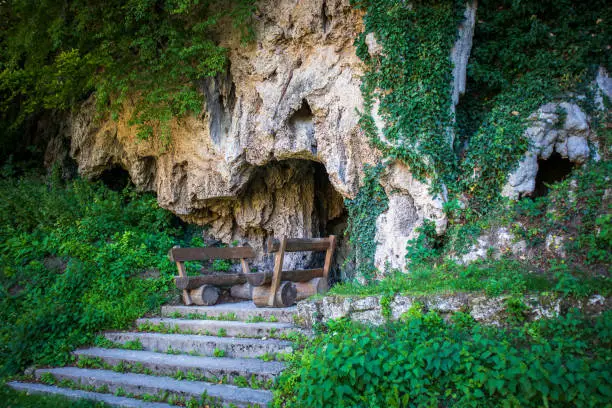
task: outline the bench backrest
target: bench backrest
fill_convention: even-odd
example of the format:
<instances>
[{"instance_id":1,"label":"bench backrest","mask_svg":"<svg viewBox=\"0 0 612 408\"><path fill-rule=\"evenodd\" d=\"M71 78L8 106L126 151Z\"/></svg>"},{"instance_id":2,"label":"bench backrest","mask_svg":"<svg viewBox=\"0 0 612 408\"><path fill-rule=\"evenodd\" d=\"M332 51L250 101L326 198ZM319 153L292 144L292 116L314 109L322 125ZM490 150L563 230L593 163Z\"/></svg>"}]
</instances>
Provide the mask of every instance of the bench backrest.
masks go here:
<instances>
[{"instance_id":1,"label":"bench backrest","mask_svg":"<svg viewBox=\"0 0 612 408\"><path fill-rule=\"evenodd\" d=\"M172 262L198 261L220 259L246 259L255 257L255 253L253 249L249 247L231 247L219 248L215 247L197 248L186 248L174 247L169 252L169 257Z\"/></svg>"},{"instance_id":2,"label":"bench backrest","mask_svg":"<svg viewBox=\"0 0 612 408\"><path fill-rule=\"evenodd\" d=\"M333 234L326 238L317 238L299 239L293 238L289 239L285 237L280 239L269 238L267 244L267 251L270 253L275 253L275 260L271 286L270 297L268 302L269 306L275 306L276 292L281 282L282 271L285 252L300 252L304 251L317 252L326 252L325 260L323 268L323 278L325 283L327 283L333 255L336 243L336 238Z\"/></svg>"}]
</instances>

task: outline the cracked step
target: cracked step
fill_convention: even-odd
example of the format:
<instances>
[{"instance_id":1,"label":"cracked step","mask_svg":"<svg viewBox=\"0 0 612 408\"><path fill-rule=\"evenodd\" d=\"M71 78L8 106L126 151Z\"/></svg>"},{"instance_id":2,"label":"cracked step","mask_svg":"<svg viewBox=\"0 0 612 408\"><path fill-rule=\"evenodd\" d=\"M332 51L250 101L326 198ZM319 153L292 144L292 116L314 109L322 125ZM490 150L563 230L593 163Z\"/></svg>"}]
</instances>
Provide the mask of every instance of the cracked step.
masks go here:
<instances>
[{"instance_id":1,"label":"cracked step","mask_svg":"<svg viewBox=\"0 0 612 408\"><path fill-rule=\"evenodd\" d=\"M171 306L173 305L162 306L161 313L163 317L175 317L175 315L187 316L192 315L222 319L226 319L230 316L237 320L246 321L258 318L269 322L272 316L279 322L290 323L294 323L294 316L297 315L297 307L295 306L284 308L257 308L252 301L244 301L246 302L226 303L210 306L185 306L181 305Z\"/></svg>"},{"instance_id":2,"label":"cracked step","mask_svg":"<svg viewBox=\"0 0 612 408\"><path fill-rule=\"evenodd\" d=\"M175 355L144 351L116 349L91 348L74 351L74 355L81 357L98 358L110 365L115 366L122 362L132 365L139 364L142 368L146 368L159 375L173 375L179 371L185 373L190 372L207 377L216 377L221 378L225 376L231 381L235 378L241 376L250 381L252 375L259 381L273 380L285 367L284 363L272 361L268 362L257 359L213 357L205 357L186 355Z\"/></svg>"},{"instance_id":3,"label":"cracked step","mask_svg":"<svg viewBox=\"0 0 612 408\"><path fill-rule=\"evenodd\" d=\"M169 377L153 376L130 373L119 373L107 370L83 369L72 367L61 367L63 368L42 369L36 370L35 374L38 379L46 373L52 374L57 381L70 380L85 385L91 385L97 388L106 386L111 394L120 389L127 393L135 395L142 395L147 394L151 395L170 394L177 395L189 399L194 398L199 400L204 393L210 398L209 402L220 401L226 406L233 404L238 407L258 406L265 407L273 399L270 391L241 388L232 385L214 384L198 381L177 380Z\"/></svg>"},{"instance_id":4,"label":"cracked step","mask_svg":"<svg viewBox=\"0 0 612 408\"><path fill-rule=\"evenodd\" d=\"M115 396L115 395L64 388L36 383L10 382L6 385L17 391L29 394L53 395L60 396L73 400L87 400L101 402L113 407L132 408L175 408L176 406L164 403L148 402L132 398Z\"/></svg>"},{"instance_id":5,"label":"cracked step","mask_svg":"<svg viewBox=\"0 0 612 408\"><path fill-rule=\"evenodd\" d=\"M158 326L162 325L167 328L172 329L176 329L183 332L200 333L212 335L217 335L220 331L224 331L224 336L262 337L291 332L298 332L300 329L289 323L272 323L266 322L250 323L239 321L209 320L197 320L166 318L143 318L136 321L137 326L146 329L148 325Z\"/></svg>"},{"instance_id":6,"label":"cracked step","mask_svg":"<svg viewBox=\"0 0 612 408\"><path fill-rule=\"evenodd\" d=\"M216 349L224 351L226 357L237 358L256 358L265 354L292 353L292 342L274 339L263 340L259 339L209 336L180 334L171 334L136 332L110 332L103 335L110 341L123 344L127 342L139 341L145 351L165 352L169 349L184 353L194 352L204 356L213 356Z\"/></svg>"}]
</instances>

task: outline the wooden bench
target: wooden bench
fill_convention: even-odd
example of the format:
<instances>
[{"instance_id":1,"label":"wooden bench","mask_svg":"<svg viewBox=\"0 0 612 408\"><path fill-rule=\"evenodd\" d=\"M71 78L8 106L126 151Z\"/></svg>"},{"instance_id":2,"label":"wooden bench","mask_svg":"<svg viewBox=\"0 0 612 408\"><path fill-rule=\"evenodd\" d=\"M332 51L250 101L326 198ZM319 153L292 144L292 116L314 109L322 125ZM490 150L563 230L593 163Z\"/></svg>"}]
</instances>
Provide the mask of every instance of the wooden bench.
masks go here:
<instances>
[{"instance_id":1,"label":"wooden bench","mask_svg":"<svg viewBox=\"0 0 612 408\"><path fill-rule=\"evenodd\" d=\"M186 248L174 247L169 252L169 259L177 264L178 276L174 278L176 286L183 291L183 300L186 305L212 305L217 302L219 295L219 286L232 287L232 294L236 287L236 293L247 289L250 297L250 290L246 287L246 276L250 271L247 259L255 258L255 251L249 247L217 248L213 247L203 248ZM241 260L242 273L212 273L195 276L187 276L184 261L195 261L218 260Z\"/></svg>"},{"instance_id":2,"label":"wooden bench","mask_svg":"<svg viewBox=\"0 0 612 408\"><path fill-rule=\"evenodd\" d=\"M318 293L324 293L328 287L328 277L337 239L333 235L326 238L296 239L289 239L285 237L279 240L271 237L267 243L267 252L275 254L274 268L272 272L251 273L246 276L249 283L252 287L252 298L257 307L284 307L289 306L297 300L303 299ZM326 252L324 264L322 268L302 270L282 270L285 252L303 252L301 251L318 252Z\"/></svg>"}]
</instances>

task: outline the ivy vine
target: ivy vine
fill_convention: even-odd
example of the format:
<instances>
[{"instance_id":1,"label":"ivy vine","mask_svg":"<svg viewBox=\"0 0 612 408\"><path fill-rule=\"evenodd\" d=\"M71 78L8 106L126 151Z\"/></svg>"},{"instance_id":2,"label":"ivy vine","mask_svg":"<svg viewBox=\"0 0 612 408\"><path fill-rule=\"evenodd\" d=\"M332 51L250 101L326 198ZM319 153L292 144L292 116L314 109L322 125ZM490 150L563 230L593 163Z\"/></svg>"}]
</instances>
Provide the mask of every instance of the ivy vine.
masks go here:
<instances>
[{"instance_id":1,"label":"ivy vine","mask_svg":"<svg viewBox=\"0 0 612 408\"><path fill-rule=\"evenodd\" d=\"M449 56L456 37L458 24L463 15L465 4L463 0L398 2L394 0L360 0L355 2L356 7L365 11L364 23L365 29L356 40L357 54L366 64L367 70L363 78L362 91L365 101L360 123L372 143L389 157L400 159L409 165L413 174L421 180L432 179L434 185L451 184L457 175L457 160L452 148L453 130L453 119L451 109L452 63ZM384 50L377 55L370 55L367 43L371 33ZM385 125L380 138L374 117L377 113L384 121Z\"/></svg>"},{"instance_id":2,"label":"ivy vine","mask_svg":"<svg viewBox=\"0 0 612 408\"><path fill-rule=\"evenodd\" d=\"M376 268L374 263L377 244L376 239L376 221L379 215L388 209L388 198L379 181L380 174L385 170L381 163L376 166L365 166L363 184L354 199L344 200L348 211L348 225L344 235L348 235L349 244L352 249L345 261L345 266L351 264L354 268L354 274L343 278L360 278L368 281L376 275Z\"/></svg>"},{"instance_id":3,"label":"ivy vine","mask_svg":"<svg viewBox=\"0 0 612 408\"><path fill-rule=\"evenodd\" d=\"M458 23L463 19L466 2L453 0L426 0L407 2L388 0L355 0L353 4L364 12L364 31L356 38L357 53L367 66L361 87L365 102L359 123L373 145L383 152L383 161L401 160L408 165L415 177L430 184L435 195L445 190L451 202L459 196L468 205L462 221L453 228L473 230L466 222L477 222L481 215L502 204L500 193L508 175L517 165L530 145L524 135L530 114L544 103L559 100L573 100L598 119L588 101L592 96L591 85L599 65L611 70L612 54L610 50L612 11L603 0L587 2L541 0L483 0L479 1L473 46L468 67L467 92L461 99L454 118L451 107L452 79L451 50L456 40ZM383 49L379 52L371 52L372 36ZM377 127L379 117L384 124L383 129ZM421 253L413 247L412 253Z\"/></svg>"}]
</instances>

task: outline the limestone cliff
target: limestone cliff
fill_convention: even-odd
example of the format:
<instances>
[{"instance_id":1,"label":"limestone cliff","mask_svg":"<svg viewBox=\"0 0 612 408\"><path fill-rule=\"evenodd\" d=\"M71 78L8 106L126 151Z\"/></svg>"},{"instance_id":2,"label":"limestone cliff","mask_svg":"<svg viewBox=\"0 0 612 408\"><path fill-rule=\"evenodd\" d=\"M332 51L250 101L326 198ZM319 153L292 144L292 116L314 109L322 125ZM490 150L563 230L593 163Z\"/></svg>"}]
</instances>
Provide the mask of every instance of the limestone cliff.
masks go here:
<instances>
[{"instance_id":1,"label":"limestone cliff","mask_svg":"<svg viewBox=\"0 0 612 408\"><path fill-rule=\"evenodd\" d=\"M200 114L172 123L172 138L167 144L160 140L138 141L135 128L128 126L129 108L117 122L96 120L93 97L69 118L63 137L70 143L70 156L76 160L81 176L97 178L106 170L116 167L126 169L137 188L156 192L159 204L188 222L210 226L209 233L225 242L237 240L261 249L267 236L310 237L343 232L347 215L342 201L356 193L364 164L374 163L380 156L370 145L357 125L363 101L360 89L363 65L355 53L353 41L362 28L362 15L350 5L349 0L279 0L262 3L255 17L255 41L244 46L236 29L220 33L220 44L229 50L228 74L200 83L206 102ZM383 267L388 262L395 267L403 267L406 241L424 217L437 218L442 228L444 223L440 202L429 196L426 186L412 179L408 168L397 164L382 181L391 196L390 210L379 219L377 240L381 243L376 265ZM287 262L304 264L308 261L297 256ZM57 150L56 140L49 147Z\"/></svg>"}]
</instances>

